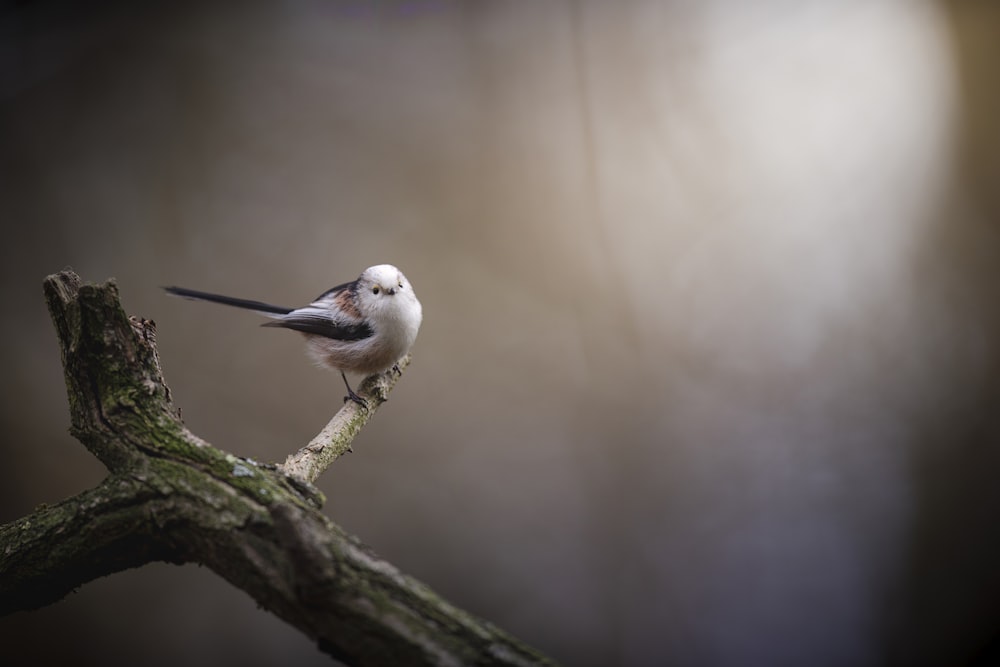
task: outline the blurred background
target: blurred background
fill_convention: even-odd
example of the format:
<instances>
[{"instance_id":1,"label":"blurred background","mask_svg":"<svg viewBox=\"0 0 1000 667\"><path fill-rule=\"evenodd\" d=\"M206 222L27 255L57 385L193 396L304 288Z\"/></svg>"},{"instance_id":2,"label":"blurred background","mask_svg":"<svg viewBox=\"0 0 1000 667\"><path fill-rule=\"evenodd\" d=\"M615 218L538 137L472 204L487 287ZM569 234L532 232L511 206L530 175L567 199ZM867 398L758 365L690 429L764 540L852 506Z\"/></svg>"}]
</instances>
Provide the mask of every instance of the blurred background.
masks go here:
<instances>
[{"instance_id":1,"label":"blurred background","mask_svg":"<svg viewBox=\"0 0 1000 667\"><path fill-rule=\"evenodd\" d=\"M165 376L191 430L231 453L276 462L308 441L342 403L340 377L311 366L298 336L264 328L251 313L165 297L159 285L175 284L296 306L375 263L395 263L409 276L425 308L412 366L353 449L320 479L330 517L451 600L570 665L777 665L990 664L1000 653L1000 85L1000 3L919 1L493 2L330 0L239 3L78 3L35 0L0 9L0 264L2 296L0 522L96 485L104 469L71 437L59 353L40 290L44 276L71 265L86 281L117 279L127 312L155 320ZM311 642L202 567L155 564L90 583L54 607L0 619L3 664L329 665Z\"/></svg>"}]
</instances>

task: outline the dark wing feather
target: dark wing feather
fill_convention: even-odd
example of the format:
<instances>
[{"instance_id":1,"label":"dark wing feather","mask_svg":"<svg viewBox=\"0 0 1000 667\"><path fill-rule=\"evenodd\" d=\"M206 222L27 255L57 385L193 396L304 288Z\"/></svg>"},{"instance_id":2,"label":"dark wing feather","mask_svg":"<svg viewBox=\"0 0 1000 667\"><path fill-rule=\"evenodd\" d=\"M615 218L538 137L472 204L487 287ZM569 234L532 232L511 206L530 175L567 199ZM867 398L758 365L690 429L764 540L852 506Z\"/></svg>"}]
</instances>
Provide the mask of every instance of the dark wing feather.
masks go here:
<instances>
[{"instance_id":1,"label":"dark wing feather","mask_svg":"<svg viewBox=\"0 0 1000 667\"><path fill-rule=\"evenodd\" d=\"M316 298L313 302L314 303L322 301L330 300L340 292L346 290L355 290L358 282L355 280L335 286L327 290Z\"/></svg>"},{"instance_id":2,"label":"dark wing feather","mask_svg":"<svg viewBox=\"0 0 1000 667\"><path fill-rule=\"evenodd\" d=\"M271 322L266 322L262 326L286 328L302 332L342 341L355 341L364 339L374 335L372 330L365 322L343 320L337 321L330 318L328 314L317 308L309 307L291 312L286 316Z\"/></svg>"}]
</instances>

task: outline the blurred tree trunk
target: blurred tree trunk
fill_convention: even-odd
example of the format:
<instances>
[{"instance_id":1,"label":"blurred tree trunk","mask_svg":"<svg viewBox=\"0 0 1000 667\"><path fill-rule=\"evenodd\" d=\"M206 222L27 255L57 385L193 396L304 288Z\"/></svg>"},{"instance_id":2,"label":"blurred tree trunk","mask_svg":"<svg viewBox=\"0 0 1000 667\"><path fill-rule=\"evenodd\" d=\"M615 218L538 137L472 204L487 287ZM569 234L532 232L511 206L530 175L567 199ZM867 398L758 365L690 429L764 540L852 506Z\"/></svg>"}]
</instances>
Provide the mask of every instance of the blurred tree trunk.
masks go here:
<instances>
[{"instance_id":1,"label":"blurred tree trunk","mask_svg":"<svg viewBox=\"0 0 1000 667\"><path fill-rule=\"evenodd\" d=\"M0 614L49 605L91 579L154 561L203 564L250 595L262 606L316 640L322 650L351 665L407 664L490 665L550 664L549 660L494 627L450 605L424 585L400 572L320 513L323 497L308 481L286 474L282 467L234 457L199 439L184 427L160 373L153 322L128 317L121 308L115 284L83 285L74 273L64 272L46 278L45 293L61 346L74 435L109 468L109 476L95 488L0 527Z\"/></svg>"}]
</instances>

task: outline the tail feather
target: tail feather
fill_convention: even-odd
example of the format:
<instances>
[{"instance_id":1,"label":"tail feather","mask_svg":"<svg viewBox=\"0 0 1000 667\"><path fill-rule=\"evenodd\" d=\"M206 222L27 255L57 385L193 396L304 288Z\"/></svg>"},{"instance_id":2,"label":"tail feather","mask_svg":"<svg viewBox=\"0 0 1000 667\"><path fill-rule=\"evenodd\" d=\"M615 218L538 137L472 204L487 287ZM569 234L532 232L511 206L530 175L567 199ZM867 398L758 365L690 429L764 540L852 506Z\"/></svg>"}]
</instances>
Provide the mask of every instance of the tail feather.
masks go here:
<instances>
[{"instance_id":1,"label":"tail feather","mask_svg":"<svg viewBox=\"0 0 1000 667\"><path fill-rule=\"evenodd\" d=\"M248 300L173 286L168 286L163 288L167 293L186 298L211 302L255 311L268 314L276 314L281 315L289 313L294 309L274 305L252 300Z\"/></svg>"}]
</instances>

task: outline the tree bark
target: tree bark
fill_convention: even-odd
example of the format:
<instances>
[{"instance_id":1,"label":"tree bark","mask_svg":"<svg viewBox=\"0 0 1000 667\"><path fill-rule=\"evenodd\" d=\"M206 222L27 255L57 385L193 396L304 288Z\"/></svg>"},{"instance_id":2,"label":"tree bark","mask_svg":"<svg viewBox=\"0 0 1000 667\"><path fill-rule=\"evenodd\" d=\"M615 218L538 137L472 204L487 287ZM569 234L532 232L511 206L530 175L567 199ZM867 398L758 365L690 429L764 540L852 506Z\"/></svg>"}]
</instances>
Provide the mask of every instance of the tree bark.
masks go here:
<instances>
[{"instance_id":1,"label":"tree bark","mask_svg":"<svg viewBox=\"0 0 1000 667\"><path fill-rule=\"evenodd\" d=\"M153 322L125 315L114 282L99 285L83 284L75 274L65 271L45 279L45 295L58 334L67 385L73 433L109 470L109 476L97 487L0 527L0 615L51 604L89 580L153 561L203 564L253 597L262 606L316 640L323 651L352 665L549 665L552 661L491 625L445 602L425 585L402 573L321 514L323 495L309 483L342 452L385 397L402 370L366 381L362 386L370 407L349 403L320 436L282 466L262 464L221 451L193 435L183 424L160 372Z\"/></svg>"}]
</instances>

